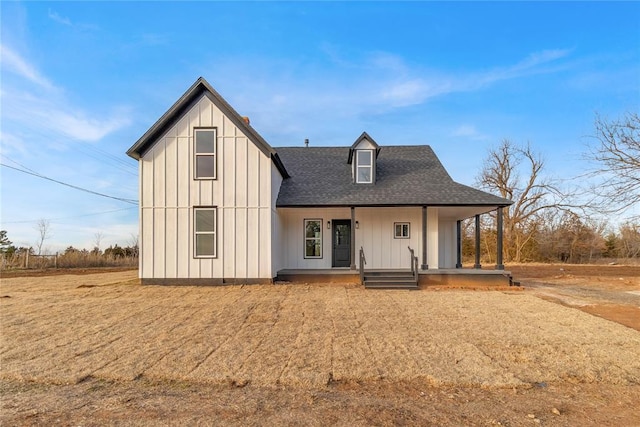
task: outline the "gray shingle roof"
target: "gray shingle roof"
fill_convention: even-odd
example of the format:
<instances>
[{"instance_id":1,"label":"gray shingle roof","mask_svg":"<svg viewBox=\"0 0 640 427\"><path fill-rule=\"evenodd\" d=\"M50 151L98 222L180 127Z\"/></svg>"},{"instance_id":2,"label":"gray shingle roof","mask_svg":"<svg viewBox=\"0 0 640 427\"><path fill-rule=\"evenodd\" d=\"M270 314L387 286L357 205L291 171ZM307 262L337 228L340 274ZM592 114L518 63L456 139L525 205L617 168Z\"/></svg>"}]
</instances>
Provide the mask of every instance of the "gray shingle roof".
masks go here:
<instances>
[{"instance_id":1,"label":"gray shingle roof","mask_svg":"<svg viewBox=\"0 0 640 427\"><path fill-rule=\"evenodd\" d=\"M506 199L454 182L442 165L430 146L383 146L377 159L376 184L355 184L352 179L351 166L347 162L349 155L349 147L285 147L275 148L291 177L283 180L277 201L277 207L328 206L387 206L418 205L441 206L506 206L513 203Z\"/></svg>"}]
</instances>

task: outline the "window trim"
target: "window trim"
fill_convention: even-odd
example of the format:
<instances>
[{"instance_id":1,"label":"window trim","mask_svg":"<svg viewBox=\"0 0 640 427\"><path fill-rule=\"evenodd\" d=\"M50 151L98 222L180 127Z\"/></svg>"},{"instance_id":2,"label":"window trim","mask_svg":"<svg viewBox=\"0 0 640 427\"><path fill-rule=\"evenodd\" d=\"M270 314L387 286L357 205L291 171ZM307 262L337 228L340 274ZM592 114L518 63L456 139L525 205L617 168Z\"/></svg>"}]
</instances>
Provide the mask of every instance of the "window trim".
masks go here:
<instances>
[{"instance_id":1,"label":"window trim","mask_svg":"<svg viewBox=\"0 0 640 427\"><path fill-rule=\"evenodd\" d=\"M217 178L217 127L193 127L193 142L194 164L193 168L194 176L194 180L216 180ZM209 152L197 153L197 133L200 131L213 131L214 135L213 146L213 152ZM198 161L198 157L213 157L213 177L199 176L198 175L197 165Z\"/></svg>"},{"instance_id":2,"label":"window trim","mask_svg":"<svg viewBox=\"0 0 640 427\"><path fill-rule=\"evenodd\" d=\"M305 218L303 222L303 251L304 259L323 259L323 218ZM315 241L319 239L320 247L320 256L307 256L307 241ZM318 222L320 226L320 237L307 237L307 224L310 222Z\"/></svg>"},{"instance_id":3,"label":"window trim","mask_svg":"<svg viewBox=\"0 0 640 427\"><path fill-rule=\"evenodd\" d=\"M394 239L410 239L410 222L394 222ZM401 228L401 235L397 235L397 227L398 225L402 226L406 225L407 235L406 233L406 237L403 232L404 231L404 227Z\"/></svg>"},{"instance_id":4,"label":"window trim","mask_svg":"<svg viewBox=\"0 0 640 427\"><path fill-rule=\"evenodd\" d=\"M358 149L354 151L356 151L355 167L355 183L360 184L373 184L374 180L374 176L375 170L374 166L375 162L374 150L366 149ZM359 168L365 169L363 168L368 168L370 171L370 181L361 181L359 178ZM359 160L360 154L365 152L368 152L370 156L370 165L361 165Z\"/></svg>"},{"instance_id":5,"label":"window trim","mask_svg":"<svg viewBox=\"0 0 640 427\"><path fill-rule=\"evenodd\" d=\"M217 222L218 219L217 206L201 206L193 208L193 257L197 259L213 259L217 258L217 244L218 240L217 229L218 229ZM197 211L212 211L214 216L213 221L213 231L197 231L196 225L197 221ZM197 245L197 235L213 235L214 242L213 243L213 255L209 254L199 255Z\"/></svg>"}]
</instances>

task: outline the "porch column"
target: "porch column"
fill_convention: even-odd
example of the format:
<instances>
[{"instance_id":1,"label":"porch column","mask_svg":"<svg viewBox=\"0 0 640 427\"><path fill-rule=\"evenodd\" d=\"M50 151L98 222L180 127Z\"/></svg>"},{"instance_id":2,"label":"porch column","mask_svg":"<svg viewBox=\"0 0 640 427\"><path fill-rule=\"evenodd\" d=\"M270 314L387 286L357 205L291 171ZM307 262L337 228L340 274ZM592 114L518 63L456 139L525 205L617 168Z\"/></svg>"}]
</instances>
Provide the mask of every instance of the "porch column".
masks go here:
<instances>
[{"instance_id":1,"label":"porch column","mask_svg":"<svg viewBox=\"0 0 640 427\"><path fill-rule=\"evenodd\" d=\"M350 267L353 271L354 270L356 269L355 258L355 247L356 243L355 234L355 208L351 206L350 210L351 214L351 238L350 236L351 242L350 246L351 250L351 255L350 253L351 263Z\"/></svg>"},{"instance_id":2,"label":"porch column","mask_svg":"<svg viewBox=\"0 0 640 427\"><path fill-rule=\"evenodd\" d=\"M475 269L479 269L481 268L480 259L480 215L475 215L475 262L474 267Z\"/></svg>"},{"instance_id":3,"label":"porch column","mask_svg":"<svg viewBox=\"0 0 640 427\"><path fill-rule=\"evenodd\" d=\"M462 251L461 220L457 220L456 225L456 243L457 247L456 254L457 260L456 264L456 268L458 269L462 268L462 261L461 263L462 255Z\"/></svg>"},{"instance_id":4,"label":"porch column","mask_svg":"<svg viewBox=\"0 0 640 427\"><path fill-rule=\"evenodd\" d=\"M499 207L497 210L497 247L496 270L504 270L503 259L503 207Z\"/></svg>"},{"instance_id":5,"label":"porch column","mask_svg":"<svg viewBox=\"0 0 640 427\"><path fill-rule=\"evenodd\" d=\"M428 270L427 257L427 207L423 205L422 210L422 257L421 270Z\"/></svg>"}]
</instances>

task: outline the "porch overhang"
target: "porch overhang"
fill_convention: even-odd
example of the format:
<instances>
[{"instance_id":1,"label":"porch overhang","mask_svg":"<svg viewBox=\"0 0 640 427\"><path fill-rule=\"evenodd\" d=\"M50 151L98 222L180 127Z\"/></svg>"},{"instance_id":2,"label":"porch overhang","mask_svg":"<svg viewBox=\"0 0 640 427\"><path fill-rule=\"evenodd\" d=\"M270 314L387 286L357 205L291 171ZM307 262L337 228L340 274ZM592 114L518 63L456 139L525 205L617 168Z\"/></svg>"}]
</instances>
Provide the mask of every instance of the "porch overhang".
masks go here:
<instances>
[{"instance_id":1,"label":"porch overhang","mask_svg":"<svg viewBox=\"0 0 640 427\"><path fill-rule=\"evenodd\" d=\"M315 204L303 205L276 205L276 209L324 209L343 208L348 209L352 208L356 209L367 208L421 208L424 206L431 208L438 208L438 214L441 219L462 220L474 217L476 215L483 215L494 211L501 207L506 207L510 205L479 205L475 204L471 205L431 204L377 204L373 203L364 205L354 204L341 204L319 205Z\"/></svg>"}]
</instances>

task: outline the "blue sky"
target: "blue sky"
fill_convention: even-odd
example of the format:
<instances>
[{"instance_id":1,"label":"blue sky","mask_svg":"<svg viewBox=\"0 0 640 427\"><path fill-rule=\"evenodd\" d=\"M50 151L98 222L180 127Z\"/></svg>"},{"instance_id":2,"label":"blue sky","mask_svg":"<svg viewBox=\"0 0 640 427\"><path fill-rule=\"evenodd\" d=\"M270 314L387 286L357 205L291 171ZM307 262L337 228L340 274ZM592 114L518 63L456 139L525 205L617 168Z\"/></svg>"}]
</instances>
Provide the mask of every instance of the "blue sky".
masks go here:
<instances>
[{"instance_id":1,"label":"blue sky","mask_svg":"<svg viewBox=\"0 0 640 427\"><path fill-rule=\"evenodd\" d=\"M529 143L545 158L547 173L564 180L582 174L587 166L580 158L593 131L594 113L613 118L640 108L640 3L636 2L247 2L97 2L1 2L1 163L121 199L137 199L137 164L124 153L200 75L204 77L232 104L272 146L302 145L305 137L318 146L348 146L365 130L382 145L430 144L455 180L473 186L487 151L506 137L517 143ZM136 205L80 191L3 167L0 171L1 199L1 226L17 246L33 245L37 239L36 222L42 218L50 220L52 236L44 245L52 252L70 246L91 248L97 232L103 235L101 246L128 244L137 233Z\"/></svg>"}]
</instances>

